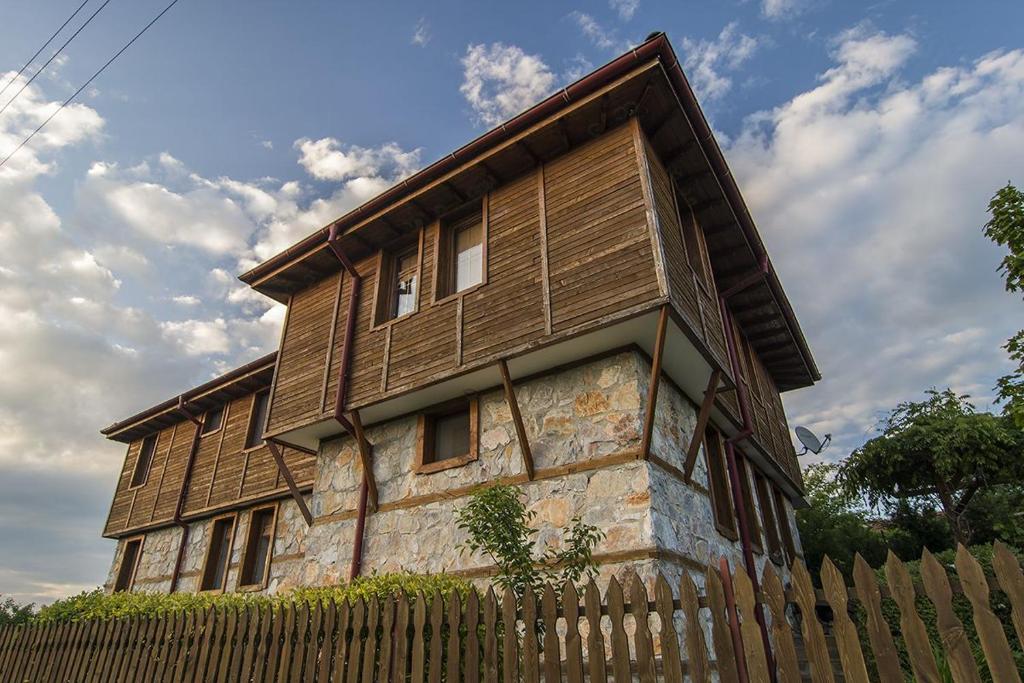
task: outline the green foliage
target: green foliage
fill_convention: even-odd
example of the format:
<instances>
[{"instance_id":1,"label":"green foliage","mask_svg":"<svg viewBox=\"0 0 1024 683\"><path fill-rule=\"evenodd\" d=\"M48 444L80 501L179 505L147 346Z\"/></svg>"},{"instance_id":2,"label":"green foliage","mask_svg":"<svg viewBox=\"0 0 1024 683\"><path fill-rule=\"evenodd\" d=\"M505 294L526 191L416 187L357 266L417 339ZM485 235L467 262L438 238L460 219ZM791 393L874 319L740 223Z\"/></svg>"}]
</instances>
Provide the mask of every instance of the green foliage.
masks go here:
<instances>
[{"instance_id":1,"label":"green foliage","mask_svg":"<svg viewBox=\"0 0 1024 683\"><path fill-rule=\"evenodd\" d=\"M943 391L929 390L926 401L901 403L883 421L881 435L870 440L854 452L839 468L839 479L850 495L865 495L872 504L889 503L902 498L930 498L940 505L957 541L966 542L970 537L963 515L976 493L990 486L1018 481L1024 476L1024 460L1019 457L1023 434L1007 420L991 413L978 413L966 397L947 389Z\"/></svg>"},{"instance_id":2,"label":"green foliage","mask_svg":"<svg viewBox=\"0 0 1024 683\"><path fill-rule=\"evenodd\" d=\"M464 551L485 553L494 561L498 568L497 583L503 588L510 588L519 596L528 588L538 589L546 578L578 582L583 576L596 576L596 567L592 558L592 550L605 536L604 532L592 525L584 523L580 517L574 517L569 527L563 530L564 539L560 550L547 549L540 560L535 560L534 537L538 531L530 526L536 514L526 509L518 488L504 485L496 485L476 490L466 505L455 510L459 528L467 532L468 539L459 547Z\"/></svg>"},{"instance_id":3,"label":"green foliage","mask_svg":"<svg viewBox=\"0 0 1024 683\"><path fill-rule=\"evenodd\" d=\"M1024 292L1024 194L1009 182L991 198L988 209L991 218L984 227L984 234L998 245L1006 248L1008 253L1002 259L999 269L1004 278L1007 292ZM1015 372L1000 378L997 382L997 400L1004 405L1004 414L1012 419L1020 429L1024 429L1024 329L1009 339L1005 347L1017 367Z\"/></svg>"},{"instance_id":4,"label":"green foliage","mask_svg":"<svg viewBox=\"0 0 1024 683\"><path fill-rule=\"evenodd\" d=\"M222 608L240 608L272 606L286 603L303 602L309 603L377 598L382 599L399 591L406 591L413 597L419 590L428 595L438 592L446 596L454 592L466 594L471 585L463 579L446 574L426 575L401 572L358 577L349 584L315 587L304 587L272 596L249 593L230 593L220 594L123 592L108 594L99 588L57 601L41 609L33 621L40 622L63 622L136 616L149 616L183 610L205 610L211 607Z\"/></svg>"},{"instance_id":5,"label":"green foliage","mask_svg":"<svg viewBox=\"0 0 1024 683\"><path fill-rule=\"evenodd\" d=\"M12 625L28 623L34 615L35 609L34 603L20 604L10 597L5 598L0 594L0 627Z\"/></svg>"}]
</instances>

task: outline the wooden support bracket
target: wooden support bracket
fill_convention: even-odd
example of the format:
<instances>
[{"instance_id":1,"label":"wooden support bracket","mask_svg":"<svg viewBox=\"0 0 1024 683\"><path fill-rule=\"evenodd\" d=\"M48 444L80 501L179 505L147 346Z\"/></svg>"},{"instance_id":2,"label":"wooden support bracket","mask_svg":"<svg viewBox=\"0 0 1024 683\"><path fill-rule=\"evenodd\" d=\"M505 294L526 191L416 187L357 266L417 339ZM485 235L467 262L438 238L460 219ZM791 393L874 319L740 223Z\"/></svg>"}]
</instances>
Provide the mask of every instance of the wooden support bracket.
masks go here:
<instances>
[{"instance_id":1,"label":"wooden support bracket","mask_svg":"<svg viewBox=\"0 0 1024 683\"><path fill-rule=\"evenodd\" d=\"M267 440L266 443L274 459L279 471L285 479L292 497L298 506L308 526L312 526L313 522L312 515L296 484L294 479L283 457L279 444L271 440Z\"/></svg>"},{"instance_id":2,"label":"wooden support bracket","mask_svg":"<svg viewBox=\"0 0 1024 683\"><path fill-rule=\"evenodd\" d=\"M683 470L685 481L691 482L692 474L696 461L703 435L709 421L711 412L717 392L722 373L721 368L717 368L712 371L703 399L692 436L687 450L687 454Z\"/></svg>"},{"instance_id":3,"label":"wooden support bracket","mask_svg":"<svg viewBox=\"0 0 1024 683\"><path fill-rule=\"evenodd\" d=\"M350 412L350 420L353 427L364 478L367 484L369 509L375 513L378 508L378 491L372 465L372 446L366 438L358 411L354 410Z\"/></svg>"},{"instance_id":4,"label":"wooden support bracket","mask_svg":"<svg viewBox=\"0 0 1024 683\"><path fill-rule=\"evenodd\" d=\"M660 310L653 352L647 404L640 451L637 458L645 460L649 458L653 432L655 411L660 381L662 361L668 318L668 305L663 305Z\"/></svg>"},{"instance_id":5,"label":"wooden support bracket","mask_svg":"<svg viewBox=\"0 0 1024 683\"><path fill-rule=\"evenodd\" d=\"M499 362L499 367L501 372L505 395L511 413L522 455L524 467L529 480L533 480L535 471L531 448L525 431L525 427L514 390L506 361L502 358Z\"/></svg>"}]
</instances>

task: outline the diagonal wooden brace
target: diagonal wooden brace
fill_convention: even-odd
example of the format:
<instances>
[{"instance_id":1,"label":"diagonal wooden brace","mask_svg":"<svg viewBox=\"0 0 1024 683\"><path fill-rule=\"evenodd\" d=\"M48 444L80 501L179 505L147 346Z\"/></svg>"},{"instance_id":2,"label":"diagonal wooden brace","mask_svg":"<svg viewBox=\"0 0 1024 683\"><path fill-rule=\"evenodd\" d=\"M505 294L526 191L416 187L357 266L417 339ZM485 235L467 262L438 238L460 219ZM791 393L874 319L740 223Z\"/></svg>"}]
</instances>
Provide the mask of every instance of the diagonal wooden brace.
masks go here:
<instances>
[{"instance_id":1,"label":"diagonal wooden brace","mask_svg":"<svg viewBox=\"0 0 1024 683\"><path fill-rule=\"evenodd\" d=\"M687 454L683 470L686 481L690 482L704 432L708 423L722 373L721 368L716 368L711 373L698 416L696 425L687 450Z\"/></svg>"},{"instance_id":2,"label":"diagonal wooden brace","mask_svg":"<svg viewBox=\"0 0 1024 683\"><path fill-rule=\"evenodd\" d=\"M656 405L661 375L662 360L669 314L668 305L663 305L660 309L655 340L654 344L648 393L640 450L637 457L643 460L649 459L653 434Z\"/></svg>"},{"instance_id":3,"label":"diagonal wooden brace","mask_svg":"<svg viewBox=\"0 0 1024 683\"><path fill-rule=\"evenodd\" d=\"M364 478L367 484L369 509L375 513L378 508L378 491L372 465L372 446L366 438L358 411L354 410L350 412L350 419L353 429L353 435L356 441Z\"/></svg>"},{"instance_id":4,"label":"diagonal wooden brace","mask_svg":"<svg viewBox=\"0 0 1024 683\"><path fill-rule=\"evenodd\" d=\"M307 505L296 484L293 476L284 459L278 443L268 439L266 443L274 459L279 471L285 479L292 497L293 497L309 527L313 525L313 521L312 515Z\"/></svg>"},{"instance_id":5,"label":"diagonal wooden brace","mask_svg":"<svg viewBox=\"0 0 1024 683\"><path fill-rule=\"evenodd\" d=\"M506 361L502 358L499 362L506 400L511 413L522 455L524 467L529 480L534 480L534 465L531 448L526 434L525 427L521 414Z\"/></svg>"}]
</instances>

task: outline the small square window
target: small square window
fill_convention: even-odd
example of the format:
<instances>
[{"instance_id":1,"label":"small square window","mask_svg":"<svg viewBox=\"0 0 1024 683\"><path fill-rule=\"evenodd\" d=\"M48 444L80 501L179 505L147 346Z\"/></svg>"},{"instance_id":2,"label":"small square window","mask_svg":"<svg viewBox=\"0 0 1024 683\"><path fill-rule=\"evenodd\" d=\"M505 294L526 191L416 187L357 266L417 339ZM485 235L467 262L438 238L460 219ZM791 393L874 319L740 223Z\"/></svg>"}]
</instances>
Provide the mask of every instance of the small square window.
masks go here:
<instances>
[{"instance_id":1,"label":"small square window","mask_svg":"<svg viewBox=\"0 0 1024 683\"><path fill-rule=\"evenodd\" d=\"M144 438L134 467L130 485L130 489L142 486L146 483L153 460L158 438L158 434L152 434Z\"/></svg>"},{"instance_id":2,"label":"small square window","mask_svg":"<svg viewBox=\"0 0 1024 683\"><path fill-rule=\"evenodd\" d=\"M269 401L269 391L263 391L254 395L245 444L245 449L254 448L263 445L264 441L263 437L264 427L267 417L267 412Z\"/></svg>"},{"instance_id":3,"label":"small square window","mask_svg":"<svg viewBox=\"0 0 1024 683\"><path fill-rule=\"evenodd\" d=\"M437 277L435 299L441 299L477 286L485 281L486 265L486 218L482 202L473 204L446 217L441 220L438 241Z\"/></svg>"},{"instance_id":4,"label":"small square window","mask_svg":"<svg viewBox=\"0 0 1024 683\"><path fill-rule=\"evenodd\" d=\"M276 506L269 506L253 510L250 516L250 521L239 581L239 586L249 588L265 586L273 548L276 513Z\"/></svg>"},{"instance_id":5,"label":"small square window","mask_svg":"<svg viewBox=\"0 0 1024 683\"><path fill-rule=\"evenodd\" d=\"M380 257L380 265L375 320L375 324L381 324L414 312L418 309L420 269L419 244L417 243L394 251L382 251Z\"/></svg>"},{"instance_id":6,"label":"small square window","mask_svg":"<svg viewBox=\"0 0 1024 683\"><path fill-rule=\"evenodd\" d=\"M478 451L477 441L478 427L478 401L474 398L454 401L428 411L420 416L417 471L423 473L432 472L462 465L477 459Z\"/></svg>"},{"instance_id":7,"label":"small square window","mask_svg":"<svg viewBox=\"0 0 1024 683\"><path fill-rule=\"evenodd\" d=\"M132 590L138 566L142 551L143 537L137 537L126 541L115 583L114 590L116 592Z\"/></svg>"},{"instance_id":8,"label":"small square window","mask_svg":"<svg viewBox=\"0 0 1024 683\"><path fill-rule=\"evenodd\" d=\"M224 591L226 576L231 553L235 526L235 515L214 519L210 536L210 544L208 548L200 583L200 591Z\"/></svg>"},{"instance_id":9,"label":"small square window","mask_svg":"<svg viewBox=\"0 0 1024 683\"><path fill-rule=\"evenodd\" d=\"M202 434L206 435L215 432L219 430L221 426L223 418L223 406L217 407L207 411L203 419Z\"/></svg>"}]
</instances>

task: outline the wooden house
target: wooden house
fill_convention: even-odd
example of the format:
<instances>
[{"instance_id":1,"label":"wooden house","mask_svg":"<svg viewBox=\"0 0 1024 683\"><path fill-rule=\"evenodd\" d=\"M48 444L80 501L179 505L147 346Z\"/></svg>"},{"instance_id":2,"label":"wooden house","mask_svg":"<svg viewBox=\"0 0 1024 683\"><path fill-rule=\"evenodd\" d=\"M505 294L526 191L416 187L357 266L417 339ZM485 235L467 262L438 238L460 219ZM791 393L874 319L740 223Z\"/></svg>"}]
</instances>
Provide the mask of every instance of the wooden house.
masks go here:
<instances>
[{"instance_id":1,"label":"wooden house","mask_svg":"<svg viewBox=\"0 0 1024 683\"><path fill-rule=\"evenodd\" d=\"M345 580L353 574L402 569L487 577L494 569L485 558L459 554L453 512L475 488L494 482L517 483L536 516L541 542L558 544L561 526L577 515L607 532L594 555L604 576L630 568L673 576L723 555L748 566L772 560L782 566L801 552L792 511L803 504L801 479L779 393L813 384L820 376L788 300L728 167L666 37L660 34L391 188L244 275L245 284L288 307L278 352L105 429L103 433L130 445L104 534L119 541L108 584L111 590L270 590Z\"/></svg>"}]
</instances>

